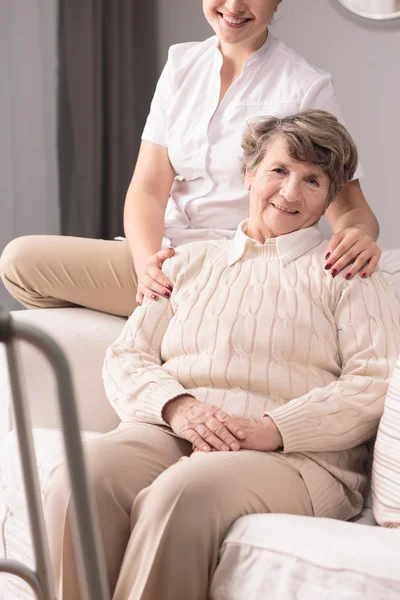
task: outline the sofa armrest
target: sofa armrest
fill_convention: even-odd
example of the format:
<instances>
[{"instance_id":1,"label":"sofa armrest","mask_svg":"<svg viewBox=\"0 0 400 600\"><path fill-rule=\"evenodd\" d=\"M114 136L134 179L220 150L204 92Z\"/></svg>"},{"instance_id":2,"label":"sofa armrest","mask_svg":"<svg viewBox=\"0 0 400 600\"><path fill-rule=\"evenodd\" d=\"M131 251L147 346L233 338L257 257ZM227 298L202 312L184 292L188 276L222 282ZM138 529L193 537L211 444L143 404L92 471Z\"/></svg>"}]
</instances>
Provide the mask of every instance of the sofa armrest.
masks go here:
<instances>
[{"instance_id":1,"label":"sofa armrest","mask_svg":"<svg viewBox=\"0 0 400 600\"><path fill-rule=\"evenodd\" d=\"M119 425L119 418L108 402L104 390L101 373L106 349L117 337L125 323L125 319L82 308L63 308L61 309L44 309L32 311L16 311L12 313L14 319L34 325L52 336L65 352L71 368L81 428L90 431L107 432ZM25 394L31 411L32 424L33 428L59 428L59 421L56 398L56 383L54 374L50 365L37 349L25 342L18 342L18 350L22 369ZM10 427L10 404L11 394L4 348L0 346L0 422L3 430L0 434L6 435Z\"/></svg>"}]
</instances>

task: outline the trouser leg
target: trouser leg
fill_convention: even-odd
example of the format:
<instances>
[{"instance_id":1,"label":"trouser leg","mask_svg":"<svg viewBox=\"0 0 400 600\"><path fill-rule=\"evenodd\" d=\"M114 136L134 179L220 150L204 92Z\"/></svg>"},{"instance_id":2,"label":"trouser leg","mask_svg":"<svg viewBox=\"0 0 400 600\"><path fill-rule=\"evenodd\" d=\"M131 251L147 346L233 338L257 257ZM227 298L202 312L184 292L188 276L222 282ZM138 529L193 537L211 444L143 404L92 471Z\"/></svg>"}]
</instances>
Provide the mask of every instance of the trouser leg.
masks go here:
<instances>
[{"instance_id":1,"label":"trouser leg","mask_svg":"<svg viewBox=\"0 0 400 600\"><path fill-rule=\"evenodd\" d=\"M132 532L125 555L113 600L206 600L209 584L217 564L219 548L231 525L241 516L254 513L287 513L305 515L313 515L311 501L305 485L298 471L277 454L246 451L233 452L197 453L175 464L162 473L153 483L138 495L133 505L131 516Z\"/></svg>"},{"instance_id":2,"label":"trouser leg","mask_svg":"<svg viewBox=\"0 0 400 600\"><path fill-rule=\"evenodd\" d=\"M63 236L37 236L17 237L5 249L0 259L0 276L5 286L13 297L28 308L49 308L75 306L81 306L121 316L129 316L136 306L137 279L130 250L127 241L109 241Z\"/></svg>"},{"instance_id":3,"label":"trouser leg","mask_svg":"<svg viewBox=\"0 0 400 600\"><path fill-rule=\"evenodd\" d=\"M170 435L164 431L147 425L138 424L127 427L120 428L102 437L84 444L90 486L97 509L100 533L105 559L111 595L115 587L131 531L130 515L134 499L141 490L151 484L158 475L185 455L191 453L191 446L186 442ZM45 514L57 596L59 600L80 600L78 566L72 540L70 487L65 463L56 469L45 495Z\"/></svg>"}]
</instances>

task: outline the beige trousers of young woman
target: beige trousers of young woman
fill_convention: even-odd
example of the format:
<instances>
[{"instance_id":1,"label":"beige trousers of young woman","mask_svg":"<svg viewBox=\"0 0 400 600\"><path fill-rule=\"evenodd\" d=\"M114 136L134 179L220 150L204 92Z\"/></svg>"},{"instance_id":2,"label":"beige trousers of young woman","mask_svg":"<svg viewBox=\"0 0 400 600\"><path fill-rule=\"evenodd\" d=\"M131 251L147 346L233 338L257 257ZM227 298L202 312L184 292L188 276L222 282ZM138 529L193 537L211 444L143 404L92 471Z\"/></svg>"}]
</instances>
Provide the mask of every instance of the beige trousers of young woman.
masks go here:
<instances>
[{"instance_id":1,"label":"beige trousers of young woman","mask_svg":"<svg viewBox=\"0 0 400 600\"><path fill-rule=\"evenodd\" d=\"M6 247L0 259L0 276L5 286L14 298L29 309L81 306L120 316L129 316L136 306L137 279L130 250L127 241L109 241L63 236L45 236L35 235L15 239Z\"/></svg>"},{"instance_id":2,"label":"beige trousers of young woman","mask_svg":"<svg viewBox=\"0 0 400 600\"><path fill-rule=\"evenodd\" d=\"M232 452L192 453L191 445L160 428L145 424L127 424L100 438L85 443L85 452L90 484L97 510L111 596L115 600L206 600L209 583L217 565L219 548L231 525L241 516L256 513L286 513L304 515L313 515L311 500L301 475L277 453L246 451ZM45 495L45 512L58 600L80 600L77 565L71 537L70 504L70 489L65 465L61 465L55 471Z\"/></svg>"}]
</instances>

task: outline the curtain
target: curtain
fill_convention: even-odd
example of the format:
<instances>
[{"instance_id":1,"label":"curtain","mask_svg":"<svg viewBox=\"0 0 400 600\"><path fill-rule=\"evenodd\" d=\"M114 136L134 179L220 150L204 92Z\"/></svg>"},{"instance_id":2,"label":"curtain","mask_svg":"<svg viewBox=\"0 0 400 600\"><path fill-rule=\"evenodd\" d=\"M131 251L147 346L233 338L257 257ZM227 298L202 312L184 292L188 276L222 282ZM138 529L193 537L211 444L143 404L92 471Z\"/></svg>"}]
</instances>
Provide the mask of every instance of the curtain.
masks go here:
<instances>
[{"instance_id":1,"label":"curtain","mask_svg":"<svg viewBox=\"0 0 400 600\"><path fill-rule=\"evenodd\" d=\"M123 234L123 204L138 152L141 134L149 109L157 78L157 48L155 0L59 0L59 82L58 105L58 151L62 234L107 239Z\"/></svg>"},{"instance_id":2,"label":"curtain","mask_svg":"<svg viewBox=\"0 0 400 600\"><path fill-rule=\"evenodd\" d=\"M0 0L0 223L0 255L9 241L20 236L34 234L56 234L60 233L59 224L58 176L56 131L57 127L56 105L57 89L57 3L46 0ZM22 307L11 298L0 281L0 302L11 310Z\"/></svg>"}]
</instances>

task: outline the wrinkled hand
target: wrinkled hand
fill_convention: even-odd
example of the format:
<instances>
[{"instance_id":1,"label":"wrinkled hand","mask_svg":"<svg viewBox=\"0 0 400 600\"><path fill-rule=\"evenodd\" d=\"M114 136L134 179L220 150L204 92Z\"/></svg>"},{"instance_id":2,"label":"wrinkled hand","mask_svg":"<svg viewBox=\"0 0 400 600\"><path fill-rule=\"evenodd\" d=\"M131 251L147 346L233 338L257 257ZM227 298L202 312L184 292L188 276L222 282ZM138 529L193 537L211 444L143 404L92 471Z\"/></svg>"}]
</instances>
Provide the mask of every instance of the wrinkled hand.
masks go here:
<instances>
[{"instance_id":1,"label":"wrinkled hand","mask_svg":"<svg viewBox=\"0 0 400 600\"><path fill-rule=\"evenodd\" d=\"M269 417L264 417L258 420L254 419L232 417L232 418L244 433L246 437L241 443L241 449L246 450L253 450L265 452L272 452L283 446L283 439L274 421ZM194 452L202 451L195 447Z\"/></svg>"},{"instance_id":2,"label":"wrinkled hand","mask_svg":"<svg viewBox=\"0 0 400 600\"><path fill-rule=\"evenodd\" d=\"M161 269L165 260L173 256L176 251L172 248L166 248L159 251L148 260L141 273L138 273L138 288L136 298L137 303L141 306L144 296L150 299L158 300L159 295L169 298L173 289L173 285L163 273Z\"/></svg>"},{"instance_id":3,"label":"wrinkled hand","mask_svg":"<svg viewBox=\"0 0 400 600\"><path fill-rule=\"evenodd\" d=\"M263 417L259 419L245 418L239 418L235 417L234 420L240 428L245 433L245 438L241 445L241 449L253 450L265 452L269 452L274 451L283 446L283 440L280 432L273 419L269 417Z\"/></svg>"},{"instance_id":4,"label":"wrinkled hand","mask_svg":"<svg viewBox=\"0 0 400 600\"><path fill-rule=\"evenodd\" d=\"M188 396L183 396L167 404L163 411L163 417L177 436L192 443L193 447L205 452L215 449L220 451L239 450L246 436L235 419L223 411L211 405L196 400Z\"/></svg>"},{"instance_id":5,"label":"wrinkled hand","mask_svg":"<svg viewBox=\"0 0 400 600\"><path fill-rule=\"evenodd\" d=\"M362 279L370 276L378 264L381 255L381 251L368 233L361 227L350 227L332 236L329 242L327 249L325 269L329 270L334 278L341 270L346 279L350 279L356 274L360 272Z\"/></svg>"}]
</instances>

